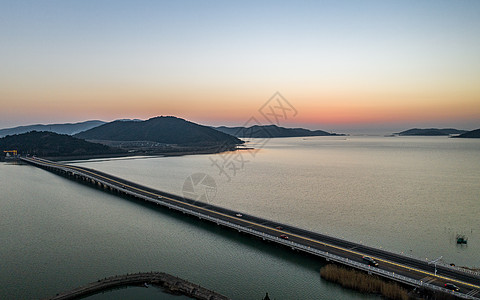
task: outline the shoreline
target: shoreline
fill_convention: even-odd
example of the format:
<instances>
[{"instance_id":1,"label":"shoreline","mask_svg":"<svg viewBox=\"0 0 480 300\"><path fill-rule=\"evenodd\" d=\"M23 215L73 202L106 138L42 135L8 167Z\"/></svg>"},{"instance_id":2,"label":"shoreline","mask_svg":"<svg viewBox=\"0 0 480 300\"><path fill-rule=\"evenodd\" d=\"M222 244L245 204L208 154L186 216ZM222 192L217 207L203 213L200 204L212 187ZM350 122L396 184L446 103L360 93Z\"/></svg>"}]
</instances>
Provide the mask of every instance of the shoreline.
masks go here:
<instances>
[{"instance_id":1,"label":"shoreline","mask_svg":"<svg viewBox=\"0 0 480 300\"><path fill-rule=\"evenodd\" d=\"M41 157L48 160L57 161L87 160L94 159L100 159L123 158L134 157L138 156L155 157L172 157L176 156L197 155L201 155L216 154L233 151L249 150L253 150L255 148L237 148L233 149L221 150L216 149L216 150L209 149L201 150L182 151L174 152L176 151L165 152L161 151L157 152L131 152L119 153L103 154L93 155L63 156L59 156Z\"/></svg>"}]
</instances>

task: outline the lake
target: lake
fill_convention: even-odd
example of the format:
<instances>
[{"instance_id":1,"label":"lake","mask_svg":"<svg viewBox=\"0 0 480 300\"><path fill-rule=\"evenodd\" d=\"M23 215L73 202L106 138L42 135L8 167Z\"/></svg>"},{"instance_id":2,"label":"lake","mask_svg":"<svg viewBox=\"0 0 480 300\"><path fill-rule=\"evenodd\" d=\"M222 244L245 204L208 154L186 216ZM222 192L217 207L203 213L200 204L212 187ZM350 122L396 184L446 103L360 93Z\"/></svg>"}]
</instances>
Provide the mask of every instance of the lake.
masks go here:
<instances>
[{"instance_id":1,"label":"lake","mask_svg":"<svg viewBox=\"0 0 480 300\"><path fill-rule=\"evenodd\" d=\"M372 246L429 260L443 256L442 262L468 266L480 266L480 218L480 140L454 139L443 137L388 137L349 136L337 137L280 138L267 140L256 139L249 142L256 150L243 150L233 153L171 157L141 157L68 162L77 165L92 168L171 193L203 196L202 200L228 208ZM0 299L38 299L108 276L150 270L170 273L237 299L260 299L267 291L272 299L366 299L379 298L345 290L321 279L318 273L324 262L188 217L102 192L30 166L2 163L0 167L0 218L1 232ZM156 289L131 288L98 295L91 299L152 299L171 299ZM454 238L458 233L468 236L468 245L457 245Z\"/></svg>"}]
</instances>

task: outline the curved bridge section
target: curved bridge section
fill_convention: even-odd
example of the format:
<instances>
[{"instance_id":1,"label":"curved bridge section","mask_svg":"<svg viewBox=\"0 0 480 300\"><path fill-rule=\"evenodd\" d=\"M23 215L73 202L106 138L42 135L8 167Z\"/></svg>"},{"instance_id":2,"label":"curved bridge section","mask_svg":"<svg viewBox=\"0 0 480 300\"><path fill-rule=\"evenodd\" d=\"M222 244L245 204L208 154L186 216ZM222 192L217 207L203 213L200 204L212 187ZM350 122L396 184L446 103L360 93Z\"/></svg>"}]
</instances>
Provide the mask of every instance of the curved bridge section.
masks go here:
<instances>
[{"instance_id":1,"label":"curved bridge section","mask_svg":"<svg viewBox=\"0 0 480 300\"><path fill-rule=\"evenodd\" d=\"M426 261L374 248L288 225L246 214L240 214L234 211L170 194L150 188L101 172L91 169L58 163L38 158L29 158L20 158L25 162L58 174L108 191L125 195L137 200L151 203L165 207L229 228L281 245L338 263L358 269L409 285L449 293L465 299L480 299L480 274L463 269L441 264L432 264ZM371 267L362 257L367 256L374 258L380 265ZM457 291L452 291L444 288L446 283L453 283L461 288Z\"/></svg>"},{"instance_id":2,"label":"curved bridge section","mask_svg":"<svg viewBox=\"0 0 480 300\"><path fill-rule=\"evenodd\" d=\"M130 286L145 286L152 285L162 287L171 293L188 296L196 299L205 300L228 300L229 298L174 276L165 273L157 272L151 272L149 273L141 273L121 275L106 278L69 291L58 294L54 297L48 299L53 300L58 300L77 299L113 289Z\"/></svg>"}]
</instances>

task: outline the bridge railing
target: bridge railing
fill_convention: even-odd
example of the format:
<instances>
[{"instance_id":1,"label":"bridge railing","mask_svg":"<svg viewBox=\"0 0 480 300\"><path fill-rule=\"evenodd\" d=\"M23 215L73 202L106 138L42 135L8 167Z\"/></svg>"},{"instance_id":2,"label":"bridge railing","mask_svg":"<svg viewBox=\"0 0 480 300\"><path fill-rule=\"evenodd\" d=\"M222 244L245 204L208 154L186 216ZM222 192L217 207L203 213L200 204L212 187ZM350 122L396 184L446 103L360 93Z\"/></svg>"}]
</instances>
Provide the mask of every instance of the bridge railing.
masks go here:
<instances>
[{"instance_id":1,"label":"bridge railing","mask_svg":"<svg viewBox=\"0 0 480 300\"><path fill-rule=\"evenodd\" d=\"M437 265L445 268L460 272L463 272L480 278L480 271L471 270L469 269L456 266L451 266L453 265L440 261L436 263ZM426 260L414 255L404 252L400 252L395 250L391 250L384 248L383 249L385 250L406 257L413 259L414 259L425 262Z\"/></svg>"}]
</instances>

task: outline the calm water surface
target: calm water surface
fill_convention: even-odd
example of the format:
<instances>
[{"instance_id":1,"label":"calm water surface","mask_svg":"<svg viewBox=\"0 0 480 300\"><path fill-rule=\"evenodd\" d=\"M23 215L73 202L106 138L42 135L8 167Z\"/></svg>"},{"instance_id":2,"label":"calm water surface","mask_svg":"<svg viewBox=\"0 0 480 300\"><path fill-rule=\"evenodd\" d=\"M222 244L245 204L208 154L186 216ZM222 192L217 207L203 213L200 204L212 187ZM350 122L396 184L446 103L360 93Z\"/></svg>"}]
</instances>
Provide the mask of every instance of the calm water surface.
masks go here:
<instances>
[{"instance_id":1,"label":"calm water surface","mask_svg":"<svg viewBox=\"0 0 480 300\"><path fill-rule=\"evenodd\" d=\"M445 262L453 262L459 265L480 266L480 218L480 141L437 137L320 137L316 138L296 138L272 139L254 156L246 150L241 159L237 157L236 174L226 168L231 180L211 161L223 162L221 155L212 155L84 162L79 164L121 176L137 182L176 194L181 194L185 179L193 173L205 173L214 177L217 187L217 194L209 202L233 209L374 246L430 259L443 256ZM454 242L455 234L465 234L469 239L469 246L459 247Z\"/></svg>"},{"instance_id":2,"label":"calm water surface","mask_svg":"<svg viewBox=\"0 0 480 300\"><path fill-rule=\"evenodd\" d=\"M442 138L387 137L321 137L271 139L256 153L244 151L234 160L218 155L100 160L73 162L79 165L93 168L172 193L181 194L186 179L195 172L211 175L217 186L216 194L207 201L222 206L377 247L433 260L442 255L445 262L480 267L480 221L478 214L480 207L480 141ZM375 298L344 290L320 279L318 272L324 263L248 237L163 210L140 204L92 189L39 169L0 163L0 220L1 232L0 299L33 299L51 296L58 292L111 275L150 270L162 271L181 277L237 299L260 299L267 291L275 299L367 299ZM123 298L127 299L172 297L153 289L127 289L95 296L99 299ZM457 246L454 239L457 233L466 234L469 240L468 246ZM224 170L230 178L217 167L225 158L231 164Z\"/></svg>"}]
</instances>

